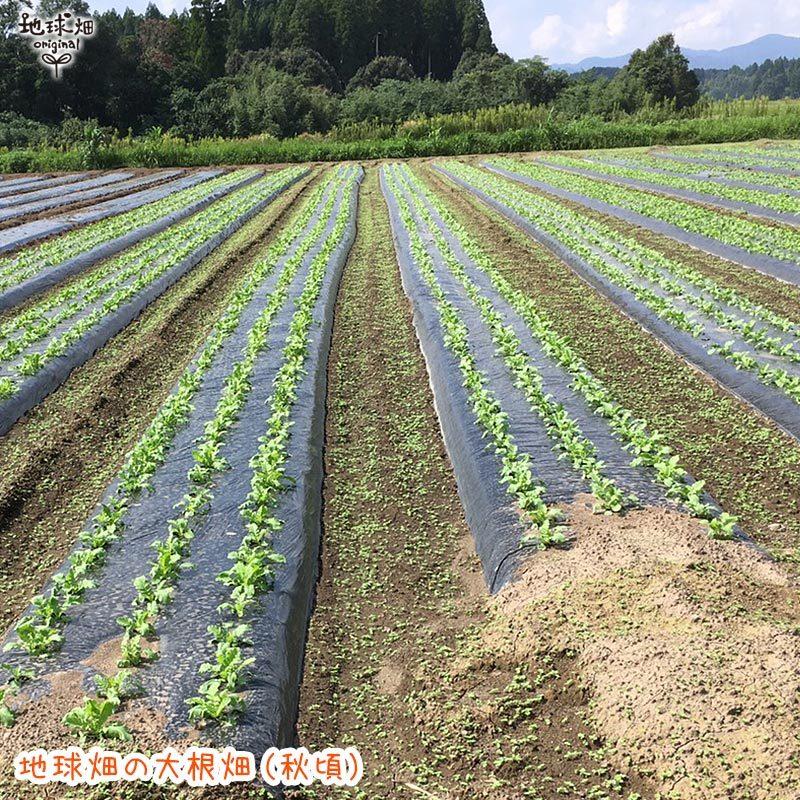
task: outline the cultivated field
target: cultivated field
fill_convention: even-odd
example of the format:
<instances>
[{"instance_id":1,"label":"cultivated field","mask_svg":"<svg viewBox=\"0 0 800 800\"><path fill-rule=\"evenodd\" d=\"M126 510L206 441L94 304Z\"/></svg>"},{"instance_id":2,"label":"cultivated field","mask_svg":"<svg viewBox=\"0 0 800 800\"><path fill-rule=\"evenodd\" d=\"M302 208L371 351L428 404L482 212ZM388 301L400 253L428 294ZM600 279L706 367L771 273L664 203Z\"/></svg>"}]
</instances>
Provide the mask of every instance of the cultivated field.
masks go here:
<instances>
[{"instance_id":1,"label":"cultivated field","mask_svg":"<svg viewBox=\"0 0 800 800\"><path fill-rule=\"evenodd\" d=\"M189 790L138 786L38 787L14 781L13 758L19 751L104 743L127 753L206 743L262 753L271 746L358 747L366 772L359 789L287 789L290 798L573 800L799 800L800 784L800 141L355 164L125 171L13 176L0 180L0 647L0 797L272 797L257 787Z\"/></svg>"}]
</instances>

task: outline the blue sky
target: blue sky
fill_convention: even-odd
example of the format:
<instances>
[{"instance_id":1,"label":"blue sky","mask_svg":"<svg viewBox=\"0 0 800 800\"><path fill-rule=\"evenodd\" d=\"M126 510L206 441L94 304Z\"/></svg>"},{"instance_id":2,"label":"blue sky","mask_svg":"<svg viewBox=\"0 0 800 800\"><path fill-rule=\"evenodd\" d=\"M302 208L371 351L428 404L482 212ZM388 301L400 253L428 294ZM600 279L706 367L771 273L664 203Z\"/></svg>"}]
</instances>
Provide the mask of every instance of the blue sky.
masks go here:
<instances>
[{"instance_id":1,"label":"blue sky","mask_svg":"<svg viewBox=\"0 0 800 800\"><path fill-rule=\"evenodd\" d=\"M661 33L672 31L681 46L696 49L717 49L746 42L769 32L800 36L800 2L796 0L768 0L764 4L750 0L655 0L641 3L634 0L575 0L568 2L553 0L484 0L498 46L517 58L538 54L555 63L574 62L588 56L612 56L622 54L645 45Z\"/></svg>"},{"instance_id":2,"label":"blue sky","mask_svg":"<svg viewBox=\"0 0 800 800\"><path fill-rule=\"evenodd\" d=\"M662 32L673 31L680 46L696 49L716 49L745 42L767 33L779 33L800 36L800 2L796 0L768 0L764 4L750 0L654 0L647 2L627 0L484 0L496 41L500 48L517 58L539 54L553 63L577 61L588 56L615 56L645 45ZM89 0L91 7L98 10L110 8L124 9L126 0ZM166 12L186 6L190 0L156 0L157 5ZM143 10L148 0L131 0L126 4L137 10Z\"/></svg>"}]
</instances>

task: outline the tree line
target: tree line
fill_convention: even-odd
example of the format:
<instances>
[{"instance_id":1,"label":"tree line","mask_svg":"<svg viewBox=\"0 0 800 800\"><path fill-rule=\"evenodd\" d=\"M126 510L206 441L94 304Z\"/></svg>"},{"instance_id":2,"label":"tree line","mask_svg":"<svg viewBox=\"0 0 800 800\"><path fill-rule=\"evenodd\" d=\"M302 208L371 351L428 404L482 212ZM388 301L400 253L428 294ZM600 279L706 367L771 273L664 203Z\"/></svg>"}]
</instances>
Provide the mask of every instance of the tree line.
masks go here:
<instances>
[{"instance_id":1,"label":"tree line","mask_svg":"<svg viewBox=\"0 0 800 800\"><path fill-rule=\"evenodd\" d=\"M736 66L726 70L716 69L700 69L696 70L703 91L715 99L765 97L774 100L789 98L800 98L800 59L779 58L774 60L769 59L760 64L753 64L744 68Z\"/></svg>"},{"instance_id":2,"label":"tree line","mask_svg":"<svg viewBox=\"0 0 800 800\"><path fill-rule=\"evenodd\" d=\"M482 0L192 0L190 9L165 16L153 3L140 15L129 9L95 14L97 32L60 82L53 81L14 29L21 0L1 0L0 11L0 146L10 147L83 135L83 121L92 120L96 127L137 135L153 129L171 130L184 137L244 137L261 134L282 138L363 124L395 126L409 119L514 104L545 105L566 116L594 115L609 118L655 104L670 104L677 110L694 104L699 96L699 81L669 33L633 55L628 65L612 75L591 73L575 76L551 69L540 57L516 61L496 49ZM64 6L63 0L42 0L37 11L46 17ZM70 0L67 7L76 14L90 14L85 0Z\"/></svg>"}]
</instances>

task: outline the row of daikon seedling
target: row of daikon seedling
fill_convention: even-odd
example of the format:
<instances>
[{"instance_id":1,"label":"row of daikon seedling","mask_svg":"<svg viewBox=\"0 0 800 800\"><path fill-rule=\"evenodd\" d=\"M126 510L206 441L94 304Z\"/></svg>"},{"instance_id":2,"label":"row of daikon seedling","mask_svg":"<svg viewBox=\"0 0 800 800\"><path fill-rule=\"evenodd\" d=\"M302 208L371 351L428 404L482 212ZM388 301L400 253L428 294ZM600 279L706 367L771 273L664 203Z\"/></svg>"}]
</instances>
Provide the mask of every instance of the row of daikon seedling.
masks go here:
<instances>
[{"instance_id":1,"label":"row of daikon seedling","mask_svg":"<svg viewBox=\"0 0 800 800\"><path fill-rule=\"evenodd\" d=\"M105 499L100 510L80 537L82 546L69 557L67 568L54 576L49 592L34 599L32 611L16 625L17 642L11 645L22 649L34 656L44 655L60 647L68 609L80 603L88 589L94 587L97 573L105 562L108 548L124 534L127 511L149 487L156 470L165 462L177 433L186 425L192 410L192 402L203 383L204 377L215 363L223 346L239 325L244 311L274 264L275 258L288 247L316 212L323 187L318 187L308 202L303 206L291 225L281 231L266 257L237 287L220 319L211 331L195 361L186 368L173 392L163 404L141 438L128 455L119 475L114 493Z\"/></svg>"},{"instance_id":2,"label":"row of daikon seedling","mask_svg":"<svg viewBox=\"0 0 800 800\"><path fill-rule=\"evenodd\" d=\"M795 156L783 153L775 153L767 151L762 148L746 150L738 149L708 149L685 151L688 155L713 163L737 164L743 167L762 166L777 168L800 172L800 156Z\"/></svg>"},{"instance_id":3,"label":"row of daikon seedling","mask_svg":"<svg viewBox=\"0 0 800 800\"><path fill-rule=\"evenodd\" d=\"M800 214L800 198L789 194L779 194L726 184L718 183L709 184L705 179L655 173L633 167L597 162L591 162L582 158L548 155L541 162L545 164L584 170L597 174L597 178L624 178L656 185L662 187L708 194L710 203L715 198L723 198L728 200L760 206L778 211L796 214Z\"/></svg>"},{"instance_id":4,"label":"row of daikon seedling","mask_svg":"<svg viewBox=\"0 0 800 800\"><path fill-rule=\"evenodd\" d=\"M535 163L503 158L494 158L487 163L552 186L617 206L679 227L694 234L710 237L723 243L756 253L800 263L800 231L789 227L781 227L704 207L696 203L659 196L644 191L615 185L601 179L588 178Z\"/></svg>"},{"instance_id":5,"label":"row of daikon seedling","mask_svg":"<svg viewBox=\"0 0 800 800\"><path fill-rule=\"evenodd\" d=\"M262 596L272 585L274 565L284 560L272 548L273 537L284 525L276 513L279 498L287 483L286 466L288 461L292 422L291 418L308 355L315 312L332 256L342 243L353 212L347 199L351 194L359 171L349 167L342 173L345 183L343 194L344 198L329 235L313 259L302 291L296 302L287 337L280 358L280 366L273 383L273 392L267 404L269 415L257 451L249 463L252 470L249 493L241 509L241 524L246 532L239 546L230 556L232 566L218 575L217 580L229 589L228 598L219 606L220 622L209 627L215 657L199 667L200 674L208 677L199 687L198 695L188 700L191 719L221 719L240 713L245 707L240 693L246 682L247 670L254 660L244 654L248 646L252 615Z\"/></svg>"},{"instance_id":6,"label":"row of daikon seedling","mask_svg":"<svg viewBox=\"0 0 800 800\"><path fill-rule=\"evenodd\" d=\"M330 191L318 220L303 238L284 266L266 305L248 335L247 342L239 360L232 364L225 379L213 418L206 423L203 434L195 443L192 455L193 464L187 476L187 490L178 506L181 513L165 523L169 535L152 543L157 554L148 572L135 581L136 594L129 614L118 621L124 630L122 648L124 666L137 666L153 657L155 652L143 652L141 640L154 636L154 623L166 605L171 601L195 535L195 525L199 524L213 501L214 479L229 466L221 453L227 435L235 423L252 389L250 378L257 362L263 355L273 321L284 305L290 288L308 253L325 230L336 199L336 191ZM271 249L266 258L255 265L255 274L271 271L280 254ZM322 190L334 188L330 177L309 201L311 208L316 207Z\"/></svg>"},{"instance_id":7,"label":"row of daikon seedling","mask_svg":"<svg viewBox=\"0 0 800 800\"><path fill-rule=\"evenodd\" d=\"M636 418L631 411L616 401L608 388L590 372L568 341L556 333L551 322L539 311L533 298L512 286L493 260L468 232L436 194L431 192L417 177L411 176L416 191L428 199L470 258L489 278L494 289L523 318L528 330L544 351L572 377L572 388L584 398L593 411L606 419L613 430L633 456L632 465L652 468L655 479L666 488L668 495L679 501L694 515L708 522L710 534L716 538L728 538L733 535L736 519L726 513L718 514L714 508L703 499L704 482L687 482L688 474L660 432L649 430L645 422ZM448 162L447 167L454 173L465 179L469 173L456 168L453 162Z\"/></svg>"},{"instance_id":8,"label":"row of daikon seedling","mask_svg":"<svg viewBox=\"0 0 800 800\"><path fill-rule=\"evenodd\" d=\"M478 310L517 387L522 391L533 411L544 420L549 436L556 442L555 447L589 483L591 490L597 501L598 510L617 512L623 508L628 499L613 480L604 474L603 465L592 442L582 432L578 424L558 402L549 395L538 370L524 352L521 341L510 325L506 325L502 315L495 309L491 299L482 294L478 286L471 279L423 201L411 205L400 193L396 197L402 211L415 212L424 221L450 271L464 288L468 297ZM422 185L414 178L407 167L395 167L389 171L394 182L398 180L413 193L429 199Z\"/></svg>"},{"instance_id":9,"label":"row of daikon seedling","mask_svg":"<svg viewBox=\"0 0 800 800\"><path fill-rule=\"evenodd\" d=\"M145 649L145 639L150 647L156 635L155 623L172 599L187 562L192 540L213 502L215 481L229 466L222 453L226 438L235 424L253 388L250 379L258 360L264 356L273 322L286 303L290 289L302 267L328 227L338 197L346 196L354 175L353 171L333 173L315 189L292 224L253 267L252 280L262 282L282 257L286 259L268 301L248 333L241 355L228 369L213 416L205 423L203 435L195 442L191 466L186 477L187 490L175 509L182 513L165 523L167 536L153 543L156 554L148 572L134 580L135 595L129 613L117 621L124 631L119 676L128 676L131 667L139 667L157 657L155 649ZM226 685L213 695L219 713L200 715L221 718L239 709L242 701L236 692L251 661L240 656L249 625L241 619L271 582L273 566L283 560L271 550L269 533L280 525L271 517L272 507L262 503L254 508L251 498L241 511L247 520L246 533L238 550L233 555L234 567L219 577L222 582L235 587L230 601L219 612L236 614L237 624L220 623L210 626L218 655L216 663L228 670L220 680ZM319 292L320 268L324 278L325 266L351 214L347 202L340 202L332 232L313 261L297 305L304 310L311 288ZM88 697L65 717L65 723L91 732L102 722L97 715L109 698ZM282 396L285 372L279 371L276 377L274 398ZM299 381L302 372L294 363L294 378ZM307 230L313 214L319 212L318 220ZM294 341L294 321L286 347ZM219 699L226 690L230 693L227 703ZM283 486L279 479L273 503ZM209 695L209 681L200 690ZM288 439L288 410L284 420ZM193 703L193 709L210 706ZM120 709L117 701L112 711Z\"/></svg>"},{"instance_id":10,"label":"row of daikon seedling","mask_svg":"<svg viewBox=\"0 0 800 800\"><path fill-rule=\"evenodd\" d=\"M732 343L714 346L709 351L729 360L738 367L753 370L764 383L777 387L800 403L800 378L777 365L782 360L788 363L800 363L800 354L794 345L798 327L789 320L747 300L738 293L715 286L714 282L619 233L608 226L591 221L556 202L531 193L496 175L459 164L450 166L452 172L507 206L571 250L602 275L629 292L660 317L676 327L701 341L709 326L718 326L739 337L763 356L739 349ZM769 326L787 334L788 342ZM671 274L677 274L691 285L675 279ZM740 312L728 308L737 305L744 309ZM757 314L761 319L750 317L749 313ZM681 308L676 299L690 309Z\"/></svg>"},{"instance_id":11,"label":"row of daikon seedling","mask_svg":"<svg viewBox=\"0 0 800 800\"><path fill-rule=\"evenodd\" d=\"M255 174L257 170L243 169L222 175L137 208L82 227L0 258L0 292L50 267L55 266L90 250L99 245L154 222L172 213L199 201L216 191L240 182Z\"/></svg>"},{"instance_id":12,"label":"row of daikon seedling","mask_svg":"<svg viewBox=\"0 0 800 800\"><path fill-rule=\"evenodd\" d=\"M710 164L706 165L688 161L681 161L652 154L632 153L627 152L607 153L602 157L592 156L584 160L596 164L606 158L613 159L614 162L635 167L647 167L683 176L697 175L708 181L707 176L712 176L706 191L725 181L734 181L767 187L800 191L800 181L794 176L764 172L755 172L721 164ZM648 176L654 174L647 171Z\"/></svg>"},{"instance_id":13,"label":"row of daikon seedling","mask_svg":"<svg viewBox=\"0 0 800 800\"><path fill-rule=\"evenodd\" d=\"M23 378L38 373L48 362L62 354L105 318L112 315L142 291L190 256L196 250L272 194L284 187L295 178L299 167L294 167L257 181L221 200L184 222L141 243L78 282L33 306L5 323L0 334L6 334L6 339L0 347L0 363L11 361L35 344L44 340L60 326L77 316L73 325L61 333L53 336L42 351L26 353L20 361L11 365L10 371L17 374L0 378L0 399L12 396L17 390ZM18 335L8 338L12 330Z\"/></svg>"},{"instance_id":14,"label":"row of daikon seedling","mask_svg":"<svg viewBox=\"0 0 800 800\"><path fill-rule=\"evenodd\" d=\"M450 352L461 373L465 389L477 423L489 440L500 462L501 480L510 496L516 501L523 514L527 529L526 541L536 541L542 548L564 541L561 510L545 501L545 487L534 475L529 454L520 452L509 430L508 415L491 389L486 374L478 368L470 346L468 329L461 319L457 309L447 298L437 279L435 264L415 223L408 204L404 202L392 170L384 169L383 174L385 185L397 200L401 221L408 234L414 262L432 296L439 319L445 345Z\"/></svg>"},{"instance_id":15,"label":"row of daikon seedling","mask_svg":"<svg viewBox=\"0 0 800 800\"><path fill-rule=\"evenodd\" d=\"M124 630L119 677L155 658L156 651L143 649L145 639L151 646L156 635L155 622L172 599L198 528L213 502L215 481L229 466L222 453L226 437L236 422L253 388L250 379L257 362L264 356L273 322L286 304L293 283L312 250L326 236L318 253L312 260L282 354L283 363L275 378L268 434L253 461L253 489L242 509L244 536L238 549L231 556L235 565L218 577L231 591L231 599L220 607L220 614L235 616L235 624L224 620L209 627L216 653L215 663L202 666L201 673L225 669L202 684L200 698L192 702L192 716L226 718L242 707L238 691L251 660L241 655L249 626L244 617L271 582L273 566L283 560L270 548L270 534L281 525L272 515L277 497L284 486L282 465L269 472L263 462L266 449L284 458L290 424L289 415L294 398L292 381L300 381L313 311L330 256L340 241L351 214L348 202L340 202L331 232L326 234L337 199L349 194L356 172L350 170L333 174L315 190L290 228L292 236L283 236L253 268L262 281L281 257L286 258L270 297L248 334L240 358L228 370L213 416L205 423L203 435L195 442L185 495L175 508L182 513L165 523L168 536L152 544L157 553L148 573L134 580L136 592L129 614L117 620ZM104 721L97 716L109 698L88 697L65 717L65 723L93 733ZM278 475L267 498L265 481ZM307 230L313 212L320 212L317 221ZM283 423L283 436L277 429L277 419Z\"/></svg>"}]
</instances>

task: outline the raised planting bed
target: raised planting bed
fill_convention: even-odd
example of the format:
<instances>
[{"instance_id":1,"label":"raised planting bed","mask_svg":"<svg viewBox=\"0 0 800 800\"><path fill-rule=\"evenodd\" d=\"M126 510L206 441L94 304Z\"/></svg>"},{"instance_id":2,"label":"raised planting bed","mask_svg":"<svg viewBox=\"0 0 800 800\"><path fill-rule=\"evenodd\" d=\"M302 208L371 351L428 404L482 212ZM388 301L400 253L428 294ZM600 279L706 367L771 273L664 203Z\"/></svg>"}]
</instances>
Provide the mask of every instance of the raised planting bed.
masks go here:
<instances>
[{"instance_id":1,"label":"raised planting bed","mask_svg":"<svg viewBox=\"0 0 800 800\"><path fill-rule=\"evenodd\" d=\"M250 183L176 226L148 239L105 263L103 267L5 320L0 341L0 434L5 432L26 412L58 387L72 371L139 315L144 308L253 216L261 211L284 189L306 171L301 167L292 167Z\"/></svg>"},{"instance_id":2,"label":"raised planting bed","mask_svg":"<svg viewBox=\"0 0 800 800\"><path fill-rule=\"evenodd\" d=\"M317 571L321 518L322 453L327 359L337 286L354 236L360 167L342 167L329 172L266 252L259 254L235 291L224 314L135 448L88 524L78 546L12 634L11 662L32 665L42 676L33 693L47 690L47 676L61 669L84 671L89 692L93 670L82 663L100 646L116 648L120 665L136 670L153 705L166 715L167 729L173 736L190 722L238 721L237 727L209 728L207 735L257 752L292 742L304 645Z\"/></svg>"},{"instance_id":3,"label":"raised planting bed","mask_svg":"<svg viewBox=\"0 0 800 800\"><path fill-rule=\"evenodd\" d=\"M766 415L796 438L800 438L800 352L798 348L798 326L738 293L604 225L589 220L557 202L526 191L511 181L459 163L442 168L447 174L501 212L568 263L573 270L674 351L717 380L722 386Z\"/></svg>"}]
</instances>

